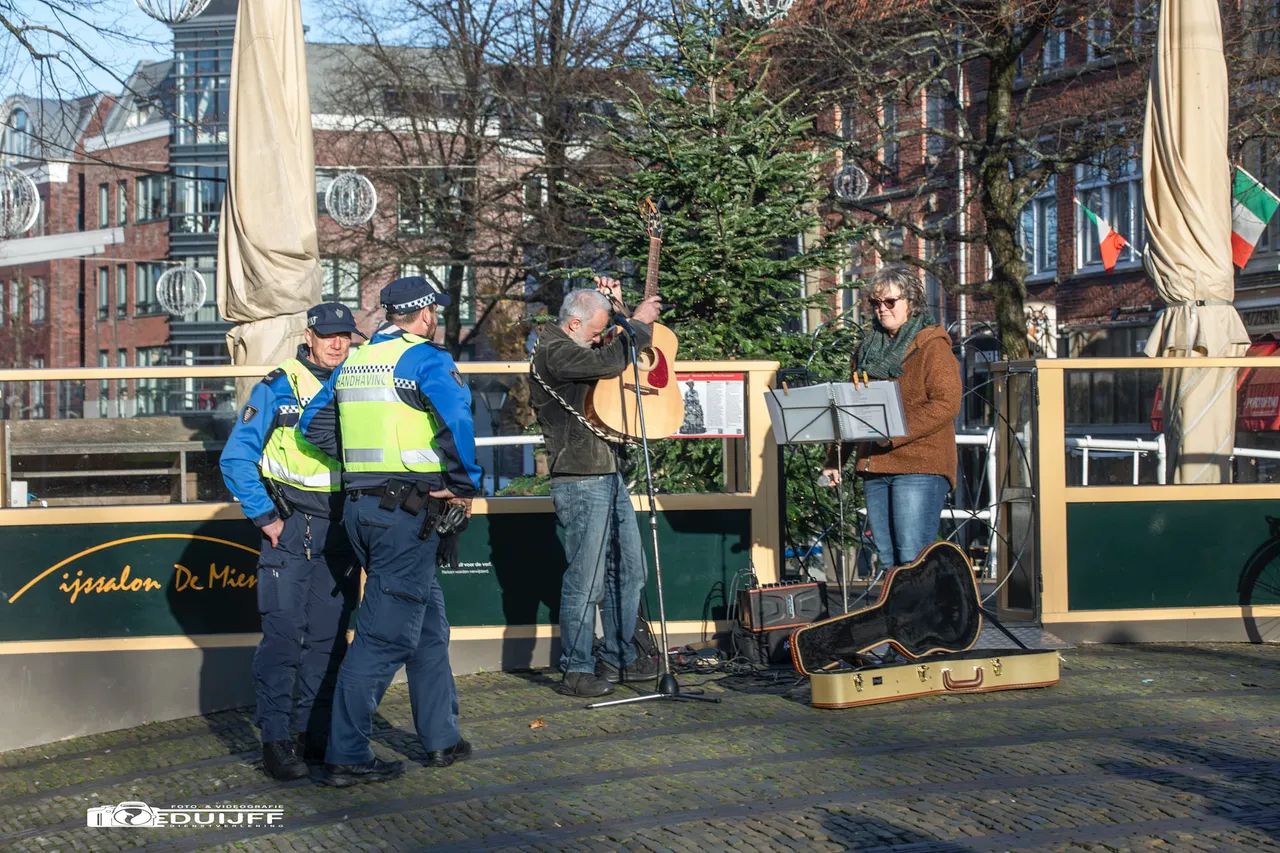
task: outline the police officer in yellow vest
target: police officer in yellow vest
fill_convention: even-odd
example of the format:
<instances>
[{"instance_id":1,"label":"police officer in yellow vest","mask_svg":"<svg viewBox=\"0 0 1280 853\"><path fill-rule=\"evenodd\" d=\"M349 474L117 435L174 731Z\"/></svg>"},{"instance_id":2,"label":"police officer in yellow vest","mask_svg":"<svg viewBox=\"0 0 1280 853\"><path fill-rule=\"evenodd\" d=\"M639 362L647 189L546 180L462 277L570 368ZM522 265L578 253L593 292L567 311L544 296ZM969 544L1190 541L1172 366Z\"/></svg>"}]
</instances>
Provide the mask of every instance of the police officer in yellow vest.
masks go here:
<instances>
[{"instance_id":1,"label":"police officer in yellow vest","mask_svg":"<svg viewBox=\"0 0 1280 853\"><path fill-rule=\"evenodd\" d=\"M255 386L236 423L219 462L228 489L240 501L244 513L263 531L257 588L263 635L253 661L257 703L256 720L263 744L263 764L268 775L280 780L298 779L309 774L304 760L322 760L328 733L337 671L346 649L347 624L353 610L359 575L341 520L343 504L339 463L304 440L298 425L301 411L349 354L353 335L360 335L349 307L325 302L308 310L304 345L299 346L297 357L287 360ZM295 686L300 696L294 708Z\"/></svg>"},{"instance_id":2,"label":"police officer in yellow vest","mask_svg":"<svg viewBox=\"0 0 1280 853\"><path fill-rule=\"evenodd\" d=\"M480 491L481 471L476 463L470 392L448 352L432 341L437 325L437 306L448 306L449 298L424 277L402 278L384 287L379 297L390 324L339 367L305 410L299 425L307 440L334 456L342 455L344 487L349 497L344 523L354 549L367 574L354 640L339 673L332 725L326 753L324 782L339 787L394 778L403 771L403 762L378 760L369 746L373 715L399 667L405 666L415 725L429 765L443 767L471 756L471 748L459 731L457 697L448 654L449 628L436 569L440 537L437 525L452 503L469 513L471 498Z\"/></svg>"}]
</instances>

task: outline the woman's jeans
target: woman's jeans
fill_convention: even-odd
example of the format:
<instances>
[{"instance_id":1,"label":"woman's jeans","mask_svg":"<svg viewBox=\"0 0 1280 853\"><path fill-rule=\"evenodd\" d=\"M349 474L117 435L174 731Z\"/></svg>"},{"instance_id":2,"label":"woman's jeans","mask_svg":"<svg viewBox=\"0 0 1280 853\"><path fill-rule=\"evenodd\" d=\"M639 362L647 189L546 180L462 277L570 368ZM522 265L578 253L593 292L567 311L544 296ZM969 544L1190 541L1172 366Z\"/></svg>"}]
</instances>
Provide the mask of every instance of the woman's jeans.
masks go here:
<instances>
[{"instance_id":1,"label":"woman's jeans","mask_svg":"<svg viewBox=\"0 0 1280 853\"><path fill-rule=\"evenodd\" d=\"M950 486L946 477L933 474L886 474L863 476L869 527L882 570L907 564L915 560L923 549L936 540L940 523L940 517Z\"/></svg>"}]
</instances>

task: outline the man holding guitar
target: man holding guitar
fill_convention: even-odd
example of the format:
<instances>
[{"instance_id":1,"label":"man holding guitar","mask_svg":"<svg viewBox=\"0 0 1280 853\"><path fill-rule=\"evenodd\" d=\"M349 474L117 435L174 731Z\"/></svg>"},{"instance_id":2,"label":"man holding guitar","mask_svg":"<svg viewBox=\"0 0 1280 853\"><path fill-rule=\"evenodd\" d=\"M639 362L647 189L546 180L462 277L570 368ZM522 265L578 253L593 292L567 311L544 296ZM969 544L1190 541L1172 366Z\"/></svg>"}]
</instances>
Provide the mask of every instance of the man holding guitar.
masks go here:
<instances>
[{"instance_id":1,"label":"man holding guitar","mask_svg":"<svg viewBox=\"0 0 1280 853\"><path fill-rule=\"evenodd\" d=\"M621 445L614 435L588 419L588 397L597 380L617 378L630 368L631 344L622 333L606 338L606 330L613 328L612 312L623 308L619 281L597 277L596 288L573 291L564 297L557 324L543 327L531 362L531 400L545 439L550 465L552 497L559 522L564 526L568 565L563 580L560 606L562 694L593 698L613 692L612 683L655 679L657 662L638 655L632 641L640 598L647 574L638 525L621 469ZM657 295L647 297L629 317L639 351L649 346L661 306ZM604 644L598 668L593 653L595 607L603 603Z\"/></svg>"}]
</instances>

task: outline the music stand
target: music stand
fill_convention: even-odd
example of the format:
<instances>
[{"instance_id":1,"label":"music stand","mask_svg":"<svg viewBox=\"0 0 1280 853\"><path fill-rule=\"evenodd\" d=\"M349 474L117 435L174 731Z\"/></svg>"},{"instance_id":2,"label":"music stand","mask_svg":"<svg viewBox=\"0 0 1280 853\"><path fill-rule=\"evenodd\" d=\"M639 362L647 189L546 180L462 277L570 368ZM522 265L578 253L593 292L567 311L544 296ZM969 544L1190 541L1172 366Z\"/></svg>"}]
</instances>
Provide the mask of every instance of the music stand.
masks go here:
<instances>
[{"instance_id":1,"label":"music stand","mask_svg":"<svg viewBox=\"0 0 1280 853\"><path fill-rule=\"evenodd\" d=\"M867 383L830 383L794 388L771 389L764 397L778 444L837 444L837 493L840 531L840 567L843 610L848 612L848 562L844 507L843 444L852 441L878 441L907 435L906 420L899 387L895 381L874 381Z\"/></svg>"}]
</instances>

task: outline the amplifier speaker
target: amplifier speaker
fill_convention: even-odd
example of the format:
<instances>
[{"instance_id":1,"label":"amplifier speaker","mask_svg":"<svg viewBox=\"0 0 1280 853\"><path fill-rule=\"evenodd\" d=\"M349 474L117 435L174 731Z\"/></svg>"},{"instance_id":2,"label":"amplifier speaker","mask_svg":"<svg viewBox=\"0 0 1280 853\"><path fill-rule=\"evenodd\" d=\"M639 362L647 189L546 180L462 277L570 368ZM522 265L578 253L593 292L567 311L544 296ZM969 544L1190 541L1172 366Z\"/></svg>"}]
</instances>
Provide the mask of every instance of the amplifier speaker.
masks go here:
<instances>
[{"instance_id":1,"label":"amplifier speaker","mask_svg":"<svg viewBox=\"0 0 1280 853\"><path fill-rule=\"evenodd\" d=\"M791 665L790 638L793 628L781 628L756 632L747 630L740 624L734 624L732 638L734 656L739 657L753 664L766 666L775 665Z\"/></svg>"},{"instance_id":2,"label":"amplifier speaker","mask_svg":"<svg viewBox=\"0 0 1280 853\"><path fill-rule=\"evenodd\" d=\"M764 585L743 590L739 593L739 619L744 629L753 633L792 628L808 624L826 616L825 593L825 583L809 582Z\"/></svg>"}]
</instances>

